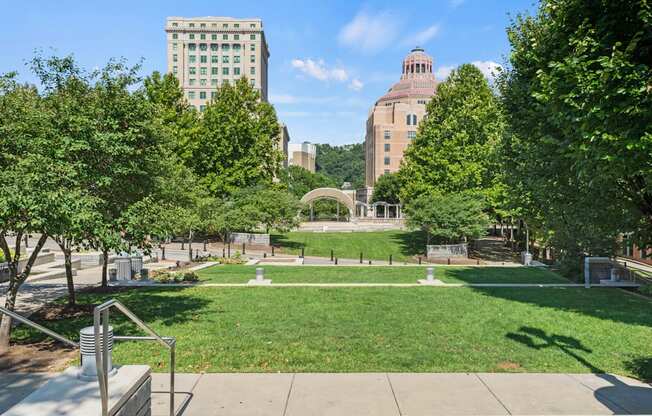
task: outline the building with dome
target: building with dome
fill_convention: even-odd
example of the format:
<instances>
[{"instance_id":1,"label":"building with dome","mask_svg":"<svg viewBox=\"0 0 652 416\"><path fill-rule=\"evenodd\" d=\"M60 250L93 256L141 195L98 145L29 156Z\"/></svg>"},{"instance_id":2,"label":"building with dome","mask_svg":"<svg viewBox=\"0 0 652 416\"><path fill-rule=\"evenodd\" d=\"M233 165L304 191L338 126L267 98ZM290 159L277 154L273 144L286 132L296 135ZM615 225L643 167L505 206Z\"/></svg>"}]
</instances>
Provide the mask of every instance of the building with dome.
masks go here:
<instances>
[{"instance_id":1,"label":"building with dome","mask_svg":"<svg viewBox=\"0 0 652 416\"><path fill-rule=\"evenodd\" d=\"M421 48L417 47L408 54L403 62L400 80L389 89L387 93L378 99L370 111L367 121L365 143L365 181L367 187L373 187L378 177L386 173L396 172L399 168L405 149L416 136L418 124L426 114L426 104L435 93L437 83L433 73L433 59Z\"/></svg>"}]
</instances>

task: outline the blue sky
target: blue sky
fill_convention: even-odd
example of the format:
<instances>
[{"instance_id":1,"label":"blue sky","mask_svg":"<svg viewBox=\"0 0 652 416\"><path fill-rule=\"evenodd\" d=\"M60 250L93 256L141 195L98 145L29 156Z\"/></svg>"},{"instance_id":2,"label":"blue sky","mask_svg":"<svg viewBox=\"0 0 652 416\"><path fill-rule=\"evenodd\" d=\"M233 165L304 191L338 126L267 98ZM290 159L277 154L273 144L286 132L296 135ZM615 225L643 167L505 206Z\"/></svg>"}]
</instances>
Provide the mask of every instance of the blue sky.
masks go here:
<instances>
[{"instance_id":1,"label":"blue sky","mask_svg":"<svg viewBox=\"0 0 652 416\"><path fill-rule=\"evenodd\" d=\"M134 64L143 57L143 74L166 69L164 22L167 16L222 16L262 18L271 54L269 62L269 93L280 120L288 125L292 142L308 141L336 144L363 142L367 114L375 100L399 79L402 58L417 44L425 48L435 61L435 68L440 79L454 66L467 62L474 62L485 71L504 60L509 48L505 33L511 15L534 10L533 0L413 0L408 2L384 1L239 1L203 0L169 1L113 0L109 2L64 0L18 1L0 0L0 6L5 18L0 28L3 50L0 60L0 73L17 70L22 80L33 81L24 65L36 48L54 49L57 54L73 54L85 68L101 67L110 57L124 57Z\"/></svg>"}]
</instances>

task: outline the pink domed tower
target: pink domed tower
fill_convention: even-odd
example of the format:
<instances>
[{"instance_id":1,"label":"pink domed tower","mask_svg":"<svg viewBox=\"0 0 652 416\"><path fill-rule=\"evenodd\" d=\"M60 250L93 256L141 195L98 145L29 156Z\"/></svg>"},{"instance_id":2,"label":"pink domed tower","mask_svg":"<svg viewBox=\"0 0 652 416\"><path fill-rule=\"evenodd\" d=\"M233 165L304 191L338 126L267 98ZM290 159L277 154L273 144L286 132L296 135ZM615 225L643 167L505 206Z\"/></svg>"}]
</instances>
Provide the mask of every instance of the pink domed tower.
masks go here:
<instances>
[{"instance_id":1,"label":"pink domed tower","mask_svg":"<svg viewBox=\"0 0 652 416\"><path fill-rule=\"evenodd\" d=\"M386 94L379 98L370 112L367 122L367 131L365 139L365 163L366 187L373 187L378 177L386 173L394 172L399 169L405 148L416 138L417 125L425 115L427 102L435 95L437 83L433 73L433 60L422 48L416 47L403 59L401 79L391 87Z\"/></svg>"}]
</instances>

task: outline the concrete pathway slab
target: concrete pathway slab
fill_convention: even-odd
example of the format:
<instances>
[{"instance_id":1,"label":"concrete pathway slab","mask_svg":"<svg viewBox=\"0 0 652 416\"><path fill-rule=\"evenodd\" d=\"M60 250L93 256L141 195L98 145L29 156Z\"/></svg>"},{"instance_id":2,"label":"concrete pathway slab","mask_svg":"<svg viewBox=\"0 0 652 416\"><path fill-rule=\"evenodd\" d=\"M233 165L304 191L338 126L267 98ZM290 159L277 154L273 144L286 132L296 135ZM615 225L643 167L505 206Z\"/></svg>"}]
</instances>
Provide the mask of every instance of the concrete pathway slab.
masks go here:
<instances>
[{"instance_id":1,"label":"concrete pathway slab","mask_svg":"<svg viewBox=\"0 0 652 416\"><path fill-rule=\"evenodd\" d=\"M51 378L57 374L53 373L10 373L0 372L0 414L4 413L47 382Z\"/></svg>"},{"instance_id":2,"label":"concrete pathway slab","mask_svg":"<svg viewBox=\"0 0 652 416\"><path fill-rule=\"evenodd\" d=\"M626 377L608 374L572 374L571 377L577 380L589 389L593 391L595 397L616 412L620 412L623 410L632 414L652 414L652 386L634 379Z\"/></svg>"},{"instance_id":3,"label":"concrete pathway slab","mask_svg":"<svg viewBox=\"0 0 652 416\"><path fill-rule=\"evenodd\" d=\"M274 415L282 416L292 381L293 374L203 374L199 380L193 392L193 396L183 416L233 416Z\"/></svg>"},{"instance_id":4,"label":"concrete pathway slab","mask_svg":"<svg viewBox=\"0 0 652 416\"><path fill-rule=\"evenodd\" d=\"M170 377L168 373L156 373L152 375L152 391L151 410L152 416L169 416L170 390ZM181 373L175 375L175 409L178 414L185 403L192 399L193 395L193 391L202 374L193 374Z\"/></svg>"},{"instance_id":5,"label":"concrete pathway slab","mask_svg":"<svg viewBox=\"0 0 652 416\"><path fill-rule=\"evenodd\" d=\"M477 375L491 391L496 395L511 414L526 415L589 415L614 414L613 409L596 399L591 391L567 374L536 374L482 373Z\"/></svg>"},{"instance_id":6,"label":"concrete pathway slab","mask_svg":"<svg viewBox=\"0 0 652 416\"><path fill-rule=\"evenodd\" d=\"M318 374L312 374L296 374L294 380L287 405L286 416L340 416L344 415L367 416L399 416L400 413L393 395L386 373Z\"/></svg>"},{"instance_id":7,"label":"concrete pathway slab","mask_svg":"<svg viewBox=\"0 0 652 416\"><path fill-rule=\"evenodd\" d=\"M475 374L461 373L448 374L444 373L424 373L420 374L408 373L390 373L388 376L402 415L418 415L422 416L447 415L472 415L476 414L491 415L508 415L507 411L492 393Z\"/></svg>"}]
</instances>

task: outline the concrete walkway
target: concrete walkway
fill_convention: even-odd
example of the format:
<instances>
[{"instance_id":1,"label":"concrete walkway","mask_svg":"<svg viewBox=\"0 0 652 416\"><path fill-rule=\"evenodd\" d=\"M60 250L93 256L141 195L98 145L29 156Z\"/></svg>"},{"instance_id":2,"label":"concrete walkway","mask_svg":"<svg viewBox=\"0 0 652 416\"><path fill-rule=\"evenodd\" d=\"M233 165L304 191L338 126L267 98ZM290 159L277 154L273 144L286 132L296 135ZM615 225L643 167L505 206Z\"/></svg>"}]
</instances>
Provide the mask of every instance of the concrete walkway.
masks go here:
<instances>
[{"instance_id":1,"label":"concrete walkway","mask_svg":"<svg viewBox=\"0 0 652 416\"><path fill-rule=\"evenodd\" d=\"M608 374L521 374L499 373L356 373L331 374L309 373L278 374L179 374L176 379L177 393L175 400L183 416L253 415L266 416L391 416L472 415L572 415L625 414L652 414L652 386L632 379ZM153 374L152 415L167 416L169 377L165 374Z\"/></svg>"}]
</instances>

